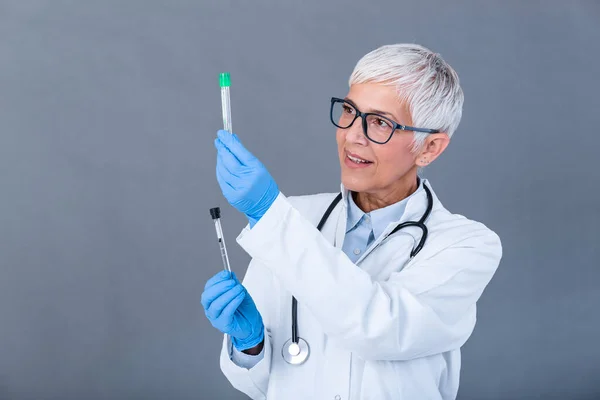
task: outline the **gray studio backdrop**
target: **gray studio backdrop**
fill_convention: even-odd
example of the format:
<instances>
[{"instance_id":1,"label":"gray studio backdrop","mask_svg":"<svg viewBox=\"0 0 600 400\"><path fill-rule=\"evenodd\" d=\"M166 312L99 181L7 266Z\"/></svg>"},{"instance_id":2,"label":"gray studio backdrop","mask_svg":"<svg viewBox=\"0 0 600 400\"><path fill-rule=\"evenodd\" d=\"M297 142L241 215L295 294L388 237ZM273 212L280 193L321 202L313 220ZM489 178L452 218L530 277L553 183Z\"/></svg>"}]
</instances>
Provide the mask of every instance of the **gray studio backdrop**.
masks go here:
<instances>
[{"instance_id":1,"label":"gray studio backdrop","mask_svg":"<svg viewBox=\"0 0 600 400\"><path fill-rule=\"evenodd\" d=\"M217 360L222 337L206 320L199 301L206 280L222 267L208 208L221 205L234 271L243 276L249 259L234 241L246 220L224 201L214 176L215 152L212 141L221 124L218 72L232 72L233 129L269 169L286 195L337 191L340 179L333 128L328 119L329 98L346 94L348 76L359 57L380 45L398 42L418 42L439 52L458 70L466 95L463 121L447 152L425 172L448 209L486 223L502 237L505 258L480 302L478 325L465 347L459 399L600 399L600 348L598 235L600 194L598 161L600 7L598 2L532 1L485 3L382 1L254 1L248 2L185 0L0 0L0 400L56 399L242 399L221 374Z\"/></svg>"}]
</instances>

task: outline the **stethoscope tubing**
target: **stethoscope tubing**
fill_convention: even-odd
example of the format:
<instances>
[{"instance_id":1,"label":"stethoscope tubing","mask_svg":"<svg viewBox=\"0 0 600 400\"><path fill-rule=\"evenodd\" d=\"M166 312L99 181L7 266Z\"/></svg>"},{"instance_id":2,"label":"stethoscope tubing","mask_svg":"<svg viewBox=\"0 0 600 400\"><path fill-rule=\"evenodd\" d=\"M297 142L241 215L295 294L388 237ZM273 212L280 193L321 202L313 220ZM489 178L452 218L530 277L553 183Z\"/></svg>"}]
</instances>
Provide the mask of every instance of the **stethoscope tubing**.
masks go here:
<instances>
[{"instance_id":1,"label":"stethoscope tubing","mask_svg":"<svg viewBox=\"0 0 600 400\"><path fill-rule=\"evenodd\" d=\"M428 203L426 210L419 221L408 221L400 224L393 229L380 243L380 244L393 234L405 228L414 226L419 228L423 231L421 237L417 245L411 250L410 257L412 258L416 256L421 250L423 248L428 235L428 230L425 222L431 213L433 205L433 197L431 192L427 185L423 184L423 188L425 189ZM300 340L298 329L297 312L297 299L292 295L292 334L291 343L297 345L299 344ZM334 199L323 215L317 227L320 232L324 225L339 202L342 198L342 193L339 193ZM289 362L289 360L285 358L285 344L282 352L286 361Z\"/></svg>"}]
</instances>

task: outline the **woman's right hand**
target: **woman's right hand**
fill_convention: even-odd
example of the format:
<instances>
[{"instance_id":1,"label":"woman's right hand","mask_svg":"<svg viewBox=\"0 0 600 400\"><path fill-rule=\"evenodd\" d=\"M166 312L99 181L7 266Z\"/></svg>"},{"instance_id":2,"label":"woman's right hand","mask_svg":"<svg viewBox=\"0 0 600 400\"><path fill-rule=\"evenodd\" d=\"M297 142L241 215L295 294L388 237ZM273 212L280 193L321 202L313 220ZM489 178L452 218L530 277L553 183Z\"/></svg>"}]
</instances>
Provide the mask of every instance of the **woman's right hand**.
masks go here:
<instances>
[{"instance_id":1,"label":"woman's right hand","mask_svg":"<svg viewBox=\"0 0 600 400\"><path fill-rule=\"evenodd\" d=\"M206 316L214 327L224 333L230 335L234 347L240 351L250 349L260 344L264 338L264 327L262 318L251 296L237 278L234 272L230 272L223 270L207 281L201 300Z\"/></svg>"}]
</instances>

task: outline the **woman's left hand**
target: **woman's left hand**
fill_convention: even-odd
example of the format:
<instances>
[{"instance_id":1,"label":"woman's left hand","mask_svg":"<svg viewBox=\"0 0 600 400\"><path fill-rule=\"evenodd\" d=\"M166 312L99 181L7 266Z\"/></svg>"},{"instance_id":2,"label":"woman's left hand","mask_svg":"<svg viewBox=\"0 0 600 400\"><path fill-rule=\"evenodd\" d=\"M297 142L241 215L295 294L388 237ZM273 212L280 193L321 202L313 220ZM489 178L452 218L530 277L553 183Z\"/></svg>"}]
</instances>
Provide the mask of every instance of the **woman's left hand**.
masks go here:
<instances>
[{"instance_id":1,"label":"woman's left hand","mask_svg":"<svg viewBox=\"0 0 600 400\"><path fill-rule=\"evenodd\" d=\"M217 161L216 172L217 180L226 199L235 208L246 215L250 222L251 228L262 217L276 199L279 193L279 188L272 177L262 163L244 147L236 135L220 129L214 142L217 149Z\"/></svg>"}]
</instances>

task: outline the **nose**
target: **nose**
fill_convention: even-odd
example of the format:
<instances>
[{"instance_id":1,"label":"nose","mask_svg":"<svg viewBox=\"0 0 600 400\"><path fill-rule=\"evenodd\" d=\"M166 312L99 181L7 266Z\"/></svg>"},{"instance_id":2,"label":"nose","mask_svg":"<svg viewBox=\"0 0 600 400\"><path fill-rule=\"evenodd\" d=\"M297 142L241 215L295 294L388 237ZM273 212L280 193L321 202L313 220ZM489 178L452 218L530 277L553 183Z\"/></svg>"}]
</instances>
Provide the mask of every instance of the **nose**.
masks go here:
<instances>
[{"instance_id":1,"label":"nose","mask_svg":"<svg viewBox=\"0 0 600 400\"><path fill-rule=\"evenodd\" d=\"M358 117L349 128L345 129L346 137L346 141L364 146L368 145L368 140L365 135L363 129L362 122L362 118Z\"/></svg>"}]
</instances>

